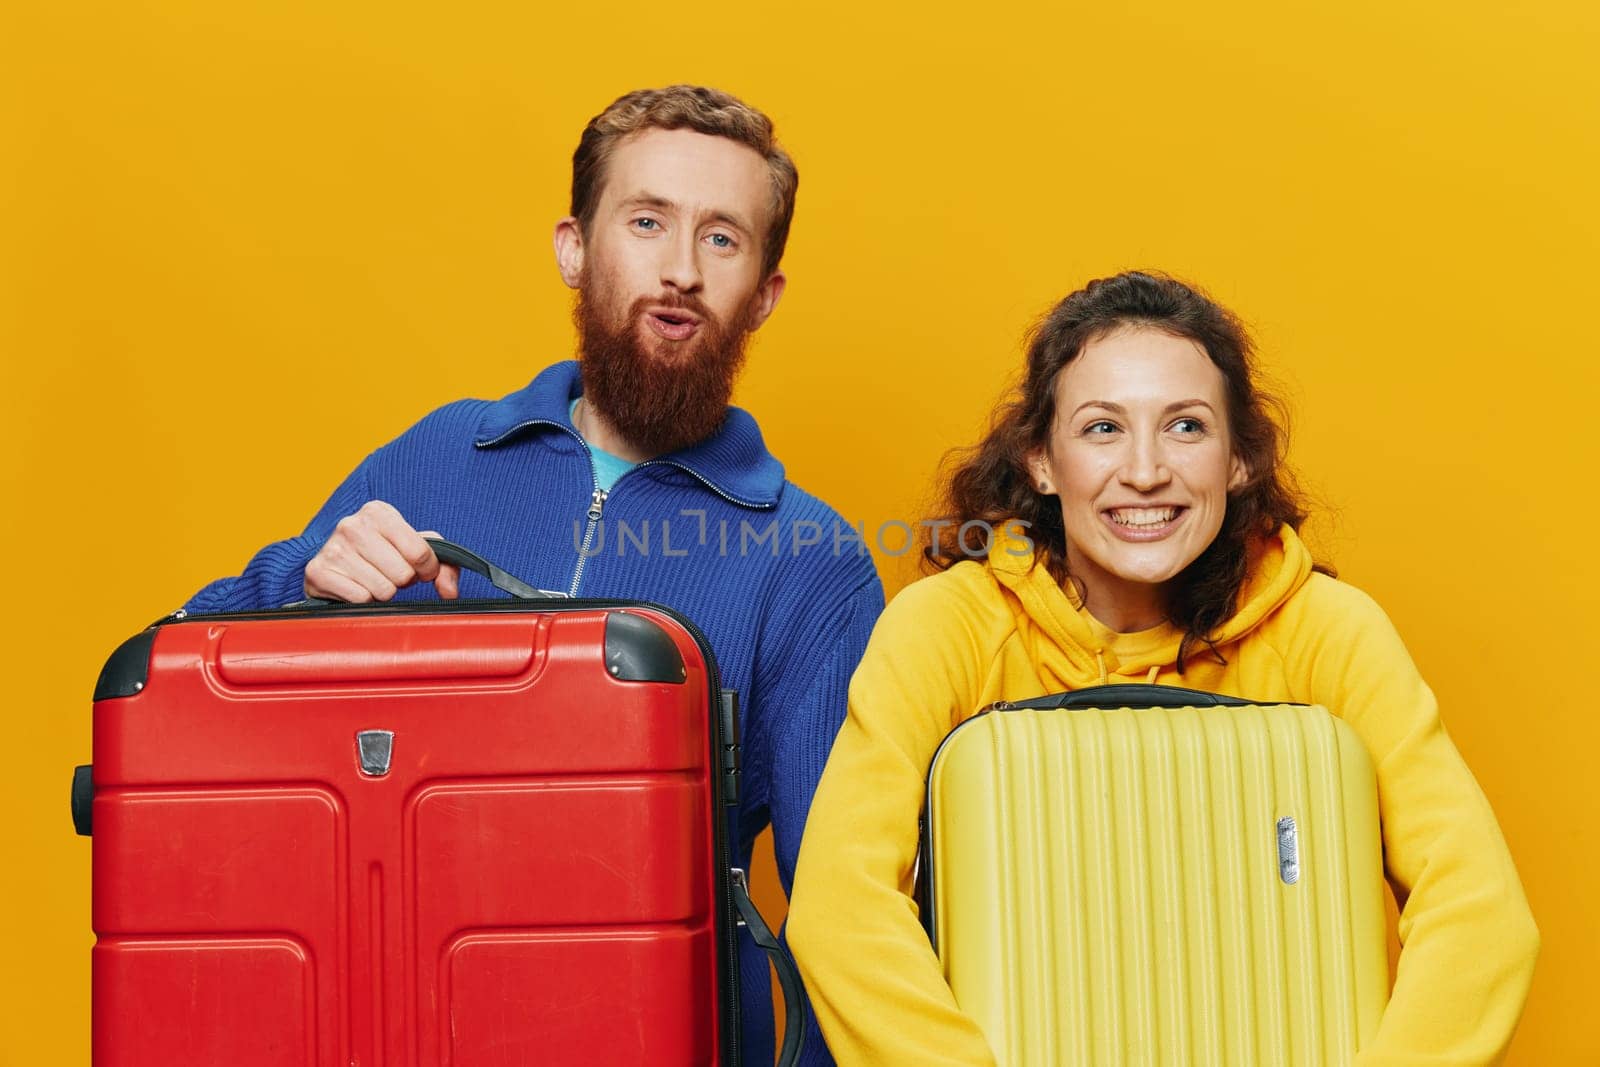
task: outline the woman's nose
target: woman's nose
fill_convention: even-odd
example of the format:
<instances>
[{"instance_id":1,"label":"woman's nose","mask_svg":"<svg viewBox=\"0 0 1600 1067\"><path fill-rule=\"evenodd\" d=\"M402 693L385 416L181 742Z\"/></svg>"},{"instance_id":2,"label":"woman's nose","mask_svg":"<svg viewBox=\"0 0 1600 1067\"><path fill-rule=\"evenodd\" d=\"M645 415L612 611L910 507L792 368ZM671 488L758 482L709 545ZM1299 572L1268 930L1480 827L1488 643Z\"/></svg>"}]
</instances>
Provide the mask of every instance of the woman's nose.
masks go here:
<instances>
[{"instance_id":1,"label":"woman's nose","mask_svg":"<svg viewBox=\"0 0 1600 1067\"><path fill-rule=\"evenodd\" d=\"M1170 473L1159 439L1136 439L1132 441L1120 473L1121 479L1126 485L1140 492L1149 492L1159 488L1170 481Z\"/></svg>"}]
</instances>

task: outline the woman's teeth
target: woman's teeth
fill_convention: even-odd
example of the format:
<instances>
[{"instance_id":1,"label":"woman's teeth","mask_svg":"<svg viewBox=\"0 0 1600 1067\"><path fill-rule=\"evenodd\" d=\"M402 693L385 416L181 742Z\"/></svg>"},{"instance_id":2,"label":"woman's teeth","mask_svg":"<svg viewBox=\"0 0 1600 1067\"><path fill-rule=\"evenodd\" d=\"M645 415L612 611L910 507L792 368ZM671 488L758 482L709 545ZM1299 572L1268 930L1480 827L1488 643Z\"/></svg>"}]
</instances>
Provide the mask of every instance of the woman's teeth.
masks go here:
<instances>
[{"instance_id":1,"label":"woman's teeth","mask_svg":"<svg viewBox=\"0 0 1600 1067\"><path fill-rule=\"evenodd\" d=\"M1113 509L1108 514L1113 521L1122 526L1138 528L1146 528L1160 526L1172 521L1178 513L1178 509L1174 507L1162 508L1137 508Z\"/></svg>"}]
</instances>

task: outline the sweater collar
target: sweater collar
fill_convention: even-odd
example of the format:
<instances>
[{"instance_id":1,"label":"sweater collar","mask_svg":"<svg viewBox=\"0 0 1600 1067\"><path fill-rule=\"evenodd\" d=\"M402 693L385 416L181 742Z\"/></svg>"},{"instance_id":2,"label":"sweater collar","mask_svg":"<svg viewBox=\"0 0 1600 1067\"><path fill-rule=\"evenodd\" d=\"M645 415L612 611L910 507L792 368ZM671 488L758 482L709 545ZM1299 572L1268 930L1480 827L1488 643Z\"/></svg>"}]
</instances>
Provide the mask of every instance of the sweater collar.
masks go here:
<instances>
[{"instance_id":1,"label":"sweater collar","mask_svg":"<svg viewBox=\"0 0 1600 1067\"><path fill-rule=\"evenodd\" d=\"M745 410L729 405L723 424L714 435L693 445L641 463L641 467L652 465L669 466L686 471L718 494L744 506L764 508L776 505L786 476L783 466L766 448L755 419ZM557 363L540 372L529 385L488 406L475 432L475 444L481 448L499 447L537 426L562 430L582 441L570 418L571 402L583 393L578 361L570 360Z\"/></svg>"}]
</instances>

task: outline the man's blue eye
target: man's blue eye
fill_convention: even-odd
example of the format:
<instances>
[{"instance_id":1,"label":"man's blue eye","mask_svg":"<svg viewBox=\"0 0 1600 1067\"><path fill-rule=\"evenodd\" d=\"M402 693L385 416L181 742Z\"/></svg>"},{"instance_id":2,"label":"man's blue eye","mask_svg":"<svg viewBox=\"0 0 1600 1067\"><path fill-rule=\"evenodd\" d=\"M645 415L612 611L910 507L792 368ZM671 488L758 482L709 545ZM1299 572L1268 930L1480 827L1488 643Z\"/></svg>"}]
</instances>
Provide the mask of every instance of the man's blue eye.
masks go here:
<instances>
[{"instance_id":1,"label":"man's blue eye","mask_svg":"<svg viewBox=\"0 0 1600 1067\"><path fill-rule=\"evenodd\" d=\"M710 239L715 247L726 249L733 247L733 241L727 234L712 234Z\"/></svg>"},{"instance_id":2,"label":"man's blue eye","mask_svg":"<svg viewBox=\"0 0 1600 1067\"><path fill-rule=\"evenodd\" d=\"M659 224L656 220L648 218L641 218L635 220L634 224L639 228L649 230L658 228Z\"/></svg>"}]
</instances>

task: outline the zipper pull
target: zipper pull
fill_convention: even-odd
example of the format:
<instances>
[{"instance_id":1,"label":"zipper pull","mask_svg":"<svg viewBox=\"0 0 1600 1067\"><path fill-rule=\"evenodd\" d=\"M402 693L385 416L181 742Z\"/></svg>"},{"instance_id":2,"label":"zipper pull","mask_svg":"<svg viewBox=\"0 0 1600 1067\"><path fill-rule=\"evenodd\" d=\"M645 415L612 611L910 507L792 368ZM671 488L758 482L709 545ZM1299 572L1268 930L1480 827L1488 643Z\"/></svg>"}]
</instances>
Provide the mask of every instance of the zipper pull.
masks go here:
<instances>
[{"instance_id":1,"label":"zipper pull","mask_svg":"<svg viewBox=\"0 0 1600 1067\"><path fill-rule=\"evenodd\" d=\"M592 522L601 520L605 500L608 498L608 491L597 488L593 494L590 506L587 513L588 520Z\"/></svg>"}]
</instances>

